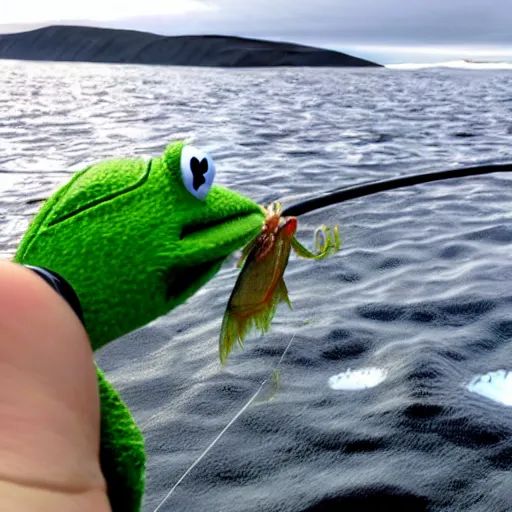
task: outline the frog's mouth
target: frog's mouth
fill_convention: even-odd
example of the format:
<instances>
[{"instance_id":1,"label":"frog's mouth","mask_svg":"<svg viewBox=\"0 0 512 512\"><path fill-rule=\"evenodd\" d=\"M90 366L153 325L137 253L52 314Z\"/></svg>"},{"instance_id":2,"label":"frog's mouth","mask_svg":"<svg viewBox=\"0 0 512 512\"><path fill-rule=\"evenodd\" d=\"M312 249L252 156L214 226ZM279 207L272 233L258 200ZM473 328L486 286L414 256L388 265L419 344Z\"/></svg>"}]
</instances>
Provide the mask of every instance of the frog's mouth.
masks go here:
<instances>
[{"instance_id":1,"label":"frog's mouth","mask_svg":"<svg viewBox=\"0 0 512 512\"><path fill-rule=\"evenodd\" d=\"M181 267L170 269L165 278L166 292L166 301L179 299L191 295L200 287L210 279L218 270L222 264L225 258L221 258L217 260L208 262L192 267Z\"/></svg>"},{"instance_id":2,"label":"frog's mouth","mask_svg":"<svg viewBox=\"0 0 512 512\"><path fill-rule=\"evenodd\" d=\"M191 295L204 284L213 277L229 254L242 247L260 233L264 220L262 211L251 211L200 222L190 222L183 227L180 236L180 253L186 256L183 262L172 267L166 277L166 298L169 300Z\"/></svg>"},{"instance_id":3,"label":"frog's mouth","mask_svg":"<svg viewBox=\"0 0 512 512\"><path fill-rule=\"evenodd\" d=\"M180 235L181 245L183 247L192 244L205 244L205 246L211 245L218 248L224 246L229 247L238 244L240 240L246 241L252 235L257 236L263 225L263 217L261 212L255 211L245 213L232 215L200 222L191 222L183 227ZM226 255L232 252L228 251Z\"/></svg>"},{"instance_id":4,"label":"frog's mouth","mask_svg":"<svg viewBox=\"0 0 512 512\"><path fill-rule=\"evenodd\" d=\"M219 226L225 226L229 224L229 223L233 223L249 215L233 215L223 218L215 219L208 222L202 222L204 223L197 222L193 222L184 226L181 232L180 236L180 240L182 240L197 233L202 233L201 237L210 230L215 228Z\"/></svg>"}]
</instances>

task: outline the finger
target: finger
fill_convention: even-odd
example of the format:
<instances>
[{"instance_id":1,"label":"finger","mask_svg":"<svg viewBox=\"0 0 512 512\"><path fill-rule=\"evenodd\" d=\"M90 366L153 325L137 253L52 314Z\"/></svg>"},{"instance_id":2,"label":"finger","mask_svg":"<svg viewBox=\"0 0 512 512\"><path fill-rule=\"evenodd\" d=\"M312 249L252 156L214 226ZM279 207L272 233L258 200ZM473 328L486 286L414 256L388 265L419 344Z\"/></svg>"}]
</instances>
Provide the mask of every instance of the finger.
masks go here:
<instances>
[{"instance_id":1,"label":"finger","mask_svg":"<svg viewBox=\"0 0 512 512\"><path fill-rule=\"evenodd\" d=\"M29 269L9 262L0 262L0 510L94 510L100 512L108 510L104 481L99 464L99 399L92 351L84 328L68 304L42 279ZM1 500L10 499L26 500L37 495L38 509L19 506L4 507ZM50 500L65 500L68 508L60 508ZM81 502L85 508L76 508ZM94 506L87 501L94 500Z\"/></svg>"}]
</instances>

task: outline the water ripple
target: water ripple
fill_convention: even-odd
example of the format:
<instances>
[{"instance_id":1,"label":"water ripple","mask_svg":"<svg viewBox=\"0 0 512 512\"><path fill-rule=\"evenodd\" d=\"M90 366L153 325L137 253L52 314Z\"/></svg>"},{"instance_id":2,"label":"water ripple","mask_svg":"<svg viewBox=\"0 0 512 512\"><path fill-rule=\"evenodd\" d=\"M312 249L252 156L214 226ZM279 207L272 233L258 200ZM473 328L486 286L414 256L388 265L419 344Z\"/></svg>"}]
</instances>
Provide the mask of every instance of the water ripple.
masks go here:
<instances>
[{"instance_id":1,"label":"water ripple","mask_svg":"<svg viewBox=\"0 0 512 512\"><path fill-rule=\"evenodd\" d=\"M173 485L266 380L295 333L281 367L280 390L270 402L264 398L254 401L169 498L166 510L205 510L216 512L355 510L404 505L409 510L512 510L512 411L504 394L509 389L506 370L512 368L511 278L511 178L502 174L396 190L314 212L299 220L299 239L309 245L316 225L339 223L343 250L321 263L291 258L286 277L294 310L279 309L271 334L251 337L222 370L218 364L217 345L221 317L237 273L231 258L212 282L179 309L100 351L97 359L127 401L145 434L149 458L145 510L152 511ZM0 62L0 168L10 172L0 174L0 253L11 256L39 203L26 200L46 196L70 177L58 170L76 171L101 158L158 155L171 137L189 138L212 153L217 163L218 181L263 203L279 199L287 204L333 188L418 172L512 160L512 73L505 71L420 70L416 71L306 69L224 70L101 65Z\"/></svg>"}]
</instances>

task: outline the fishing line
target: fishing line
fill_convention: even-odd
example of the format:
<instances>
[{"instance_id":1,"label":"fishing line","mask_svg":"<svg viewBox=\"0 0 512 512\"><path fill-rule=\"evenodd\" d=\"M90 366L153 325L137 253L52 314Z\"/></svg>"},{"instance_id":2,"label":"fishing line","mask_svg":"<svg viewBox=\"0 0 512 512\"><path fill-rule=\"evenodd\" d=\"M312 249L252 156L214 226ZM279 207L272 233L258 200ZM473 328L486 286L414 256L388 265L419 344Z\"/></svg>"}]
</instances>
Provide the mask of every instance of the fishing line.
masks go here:
<instances>
[{"instance_id":1,"label":"fishing line","mask_svg":"<svg viewBox=\"0 0 512 512\"><path fill-rule=\"evenodd\" d=\"M349 200L407 186L449 179L488 174L498 172L512 172L512 164L496 164L440 171L369 182L351 187L336 189L320 196L297 203L286 208L282 212L282 216L297 216L335 204Z\"/></svg>"},{"instance_id":2,"label":"fishing line","mask_svg":"<svg viewBox=\"0 0 512 512\"><path fill-rule=\"evenodd\" d=\"M277 369L285 357L285 356L295 337L296 333L295 332L289 342L276 366Z\"/></svg>"},{"instance_id":3,"label":"fishing line","mask_svg":"<svg viewBox=\"0 0 512 512\"><path fill-rule=\"evenodd\" d=\"M210 444L199 456L184 473L154 510L154 512L158 512L175 490L183 481L187 476L209 452L227 431L243 413L256 398L268 380L267 377L261 384L255 393L236 414ZM277 364L276 369L277 369L283 360L297 333L294 333Z\"/></svg>"}]
</instances>

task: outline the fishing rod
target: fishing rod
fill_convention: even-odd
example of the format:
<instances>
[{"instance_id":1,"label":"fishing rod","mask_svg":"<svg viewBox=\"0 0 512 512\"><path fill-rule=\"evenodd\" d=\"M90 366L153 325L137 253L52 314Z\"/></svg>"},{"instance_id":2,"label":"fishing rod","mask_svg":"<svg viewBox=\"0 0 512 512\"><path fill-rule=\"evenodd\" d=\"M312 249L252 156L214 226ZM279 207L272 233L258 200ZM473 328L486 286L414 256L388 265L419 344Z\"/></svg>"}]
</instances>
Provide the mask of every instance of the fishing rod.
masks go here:
<instances>
[{"instance_id":1,"label":"fishing rod","mask_svg":"<svg viewBox=\"0 0 512 512\"><path fill-rule=\"evenodd\" d=\"M424 183L471 176L502 172L512 172L512 163L507 164L495 164L448 170L419 174L363 183L355 186L336 189L323 195L302 201L287 207L282 211L281 216L299 216L331 205L374 194L395 189ZM25 203L29 204L43 201L48 198L28 198ZM22 171L18 174L42 174L42 171ZM45 171L45 173L63 174L70 171ZM16 172L0 170L0 173L14 174Z\"/></svg>"},{"instance_id":2,"label":"fishing rod","mask_svg":"<svg viewBox=\"0 0 512 512\"><path fill-rule=\"evenodd\" d=\"M425 183L443 180L501 172L512 172L512 164L495 164L456 169L447 170L388 179L379 181L366 182L359 185L334 190L323 195L302 201L283 209L282 216L299 216L331 205L340 203L345 201L399 188Z\"/></svg>"}]
</instances>

